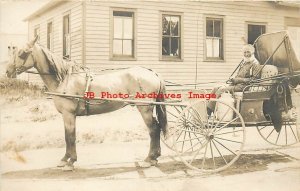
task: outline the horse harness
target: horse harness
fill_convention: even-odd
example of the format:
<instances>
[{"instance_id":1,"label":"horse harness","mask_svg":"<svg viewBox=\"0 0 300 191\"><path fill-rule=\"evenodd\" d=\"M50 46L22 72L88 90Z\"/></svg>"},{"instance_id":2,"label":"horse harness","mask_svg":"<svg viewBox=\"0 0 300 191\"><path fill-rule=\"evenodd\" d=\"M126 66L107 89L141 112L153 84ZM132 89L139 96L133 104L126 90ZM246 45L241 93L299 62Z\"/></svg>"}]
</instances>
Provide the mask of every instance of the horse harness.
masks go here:
<instances>
[{"instance_id":1,"label":"horse harness","mask_svg":"<svg viewBox=\"0 0 300 191\"><path fill-rule=\"evenodd\" d=\"M85 80L86 82L84 94L83 96L85 109L85 115L88 116L90 112L90 100L94 97L89 94L93 92L90 92L91 82L93 81L94 77L92 73L90 71L88 67L84 67L83 69L85 70ZM75 72L73 72L75 66L77 65L72 65L70 69L68 70L68 74L67 76L65 85L63 93L65 94L67 88L70 75L71 75ZM80 98L77 98L78 104L76 110L77 111L78 109Z\"/></svg>"},{"instance_id":2,"label":"horse harness","mask_svg":"<svg viewBox=\"0 0 300 191\"><path fill-rule=\"evenodd\" d=\"M86 84L84 96L85 100L85 111L86 113L84 114L88 116L89 114L90 104L90 100L87 95L90 89L91 83L93 80L93 76L90 72L90 70L88 70L88 72L86 74Z\"/></svg>"}]
</instances>

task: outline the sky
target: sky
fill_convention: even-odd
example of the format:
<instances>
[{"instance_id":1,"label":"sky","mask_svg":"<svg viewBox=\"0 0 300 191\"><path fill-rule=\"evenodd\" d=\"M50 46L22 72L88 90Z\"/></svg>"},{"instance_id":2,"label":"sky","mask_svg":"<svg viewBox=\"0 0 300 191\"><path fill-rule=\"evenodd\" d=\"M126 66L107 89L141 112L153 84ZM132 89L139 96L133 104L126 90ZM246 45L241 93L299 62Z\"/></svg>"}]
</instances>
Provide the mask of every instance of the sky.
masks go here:
<instances>
[{"instance_id":1,"label":"sky","mask_svg":"<svg viewBox=\"0 0 300 191\"><path fill-rule=\"evenodd\" d=\"M28 37L28 23L23 21L25 18L41 7L50 0L0 0L0 58L0 70L1 72L1 67L8 59L8 46L20 46L24 45L27 41Z\"/></svg>"},{"instance_id":2,"label":"sky","mask_svg":"<svg viewBox=\"0 0 300 191\"><path fill-rule=\"evenodd\" d=\"M0 0L0 33L11 34L27 34L27 23L22 20L29 15L49 1L50 0Z\"/></svg>"}]
</instances>

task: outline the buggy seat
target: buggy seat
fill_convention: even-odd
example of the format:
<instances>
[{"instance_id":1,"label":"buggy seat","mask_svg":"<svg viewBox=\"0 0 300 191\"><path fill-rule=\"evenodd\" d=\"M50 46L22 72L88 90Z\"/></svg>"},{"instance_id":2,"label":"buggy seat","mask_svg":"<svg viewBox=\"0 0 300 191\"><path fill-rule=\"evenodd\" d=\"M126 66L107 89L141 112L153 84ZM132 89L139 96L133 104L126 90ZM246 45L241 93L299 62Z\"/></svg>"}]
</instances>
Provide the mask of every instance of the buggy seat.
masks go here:
<instances>
[{"instance_id":1,"label":"buggy seat","mask_svg":"<svg viewBox=\"0 0 300 191\"><path fill-rule=\"evenodd\" d=\"M240 111L241 107L242 100L246 99L247 100L249 105L256 105L260 102L261 104L265 100L271 99L270 98L272 93L270 91L273 85L277 83L277 80L271 78L278 75L278 69L276 66L270 65L265 65L258 76L262 77L259 79L267 79L265 80L264 80L258 84L254 84L247 88L242 92L234 92L233 96L236 102L236 109ZM264 119L262 115L261 114L260 120ZM256 106L261 109L263 109L259 106ZM253 120L253 118L250 119Z\"/></svg>"},{"instance_id":2,"label":"buggy seat","mask_svg":"<svg viewBox=\"0 0 300 191\"><path fill-rule=\"evenodd\" d=\"M279 72L277 67L273 65L265 65L264 67L258 75L259 77L260 75L261 79L267 79L257 85L255 85L251 86L247 92L261 92L266 91L271 89L272 85L276 83L277 81L276 79L272 79L272 77L277 76ZM243 92L234 92L234 98L238 100L241 100L243 96Z\"/></svg>"}]
</instances>

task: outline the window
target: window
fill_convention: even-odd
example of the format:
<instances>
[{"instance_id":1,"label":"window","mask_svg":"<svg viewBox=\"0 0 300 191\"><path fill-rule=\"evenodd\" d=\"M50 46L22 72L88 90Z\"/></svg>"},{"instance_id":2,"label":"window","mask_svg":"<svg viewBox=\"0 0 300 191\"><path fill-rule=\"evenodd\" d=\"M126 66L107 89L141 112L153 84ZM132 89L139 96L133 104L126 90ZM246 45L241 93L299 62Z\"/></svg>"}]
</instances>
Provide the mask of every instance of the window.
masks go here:
<instances>
[{"instance_id":1,"label":"window","mask_svg":"<svg viewBox=\"0 0 300 191\"><path fill-rule=\"evenodd\" d=\"M257 38L258 37L262 34L266 33L266 26L264 25L252 24L248 24L248 44L253 44Z\"/></svg>"},{"instance_id":2,"label":"window","mask_svg":"<svg viewBox=\"0 0 300 191\"><path fill-rule=\"evenodd\" d=\"M180 59L181 57L181 17L177 15L171 15L163 14L162 17L162 48L161 53L163 58L175 58Z\"/></svg>"},{"instance_id":3,"label":"window","mask_svg":"<svg viewBox=\"0 0 300 191\"><path fill-rule=\"evenodd\" d=\"M223 19L221 18L211 18L207 17L206 20L206 37L205 41L206 47L206 59L209 60L224 60L224 48L223 41Z\"/></svg>"},{"instance_id":4,"label":"window","mask_svg":"<svg viewBox=\"0 0 300 191\"><path fill-rule=\"evenodd\" d=\"M47 25L47 47L50 51L51 50L53 49L52 45L53 47L52 37L53 39L53 30L52 26L53 28L52 22L49 22Z\"/></svg>"},{"instance_id":5,"label":"window","mask_svg":"<svg viewBox=\"0 0 300 191\"><path fill-rule=\"evenodd\" d=\"M113 11L113 30L112 49L112 53L114 58L119 57L132 58L135 56L134 53L134 12L122 11Z\"/></svg>"},{"instance_id":6,"label":"window","mask_svg":"<svg viewBox=\"0 0 300 191\"><path fill-rule=\"evenodd\" d=\"M70 20L69 15L65 15L63 18L63 57L69 59L70 57L71 44L70 43Z\"/></svg>"}]
</instances>

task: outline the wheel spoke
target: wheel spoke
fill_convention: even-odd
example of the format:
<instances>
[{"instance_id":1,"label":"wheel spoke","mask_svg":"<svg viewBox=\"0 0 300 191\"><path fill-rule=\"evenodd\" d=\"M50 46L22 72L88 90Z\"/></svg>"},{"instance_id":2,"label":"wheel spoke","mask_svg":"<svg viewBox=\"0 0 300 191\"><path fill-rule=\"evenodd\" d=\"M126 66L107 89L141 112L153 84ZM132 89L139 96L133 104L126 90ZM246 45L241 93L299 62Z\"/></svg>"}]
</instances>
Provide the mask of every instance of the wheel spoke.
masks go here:
<instances>
[{"instance_id":1,"label":"wheel spoke","mask_svg":"<svg viewBox=\"0 0 300 191\"><path fill-rule=\"evenodd\" d=\"M198 150L193 157L189 163L191 165L193 161L199 153L202 148L202 147L198 149Z\"/></svg>"},{"instance_id":2,"label":"wheel spoke","mask_svg":"<svg viewBox=\"0 0 300 191\"><path fill-rule=\"evenodd\" d=\"M190 139L189 140L192 147L192 143L191 136L190 132L188 132L189 137ZM192 150L193 152L193 149Z\"/></svg>"},{"instance_id":3,"label":"wheel spoke","mask_svg":"<svg viewBox=\"0 0 300 191\"><path fill-rule=\"evenodd\" d=\"M201 133L203 132L194 131L185 129L184 129L181 130L183 131L192 133L196 133L202 135L206 135Z\"/></svg>"},{"instance_id":4,"label":"wheel spoke","mask_svg":"<svg viewBox=\"0 0 300 191\"><path fill-rule=\"evenodd\" d=\"M262 137L265 140L271 144L279 146L285 146L292 145L298 142L297 135L295 132L294 128L298 125L297 124L285 121L282 125L282 127L280 131L278 132L274 130L276 130L273 125L269 124L270 125L265 125L261 127L257 125L256 127L259 133Z\"/></svg>"},{"instance_id":5,"label":"wheel spoke","mask_svg":"<svg viewBox=\"0 0 300 191\"><path fill-rule=\"evenodd\" d=\"M217 133L218 132L231 123L237 120L239 117L237 117L235 118L230 121L226 123L217 130L216 131L216 127L215 130L213 132Z\"/></svg>"},{"instance_id":6,"label":"wheel spoke","mask_svg":"<svg viewBox=\"0 0 300 191\"><path fill-rule=\"evenodd\" d=\"M211 142L213 141L210 141L210 146L211 154L214 166L214 169L216 169L216 166L214 156Z\"/></svg>"},{"instance_id":7,"label":"wheel spoke","mask_svg":"<svg viewBox=\"0 0 300 191\"><path fill-rule=\"evenodd\" d=\"M240 132L244 130L236 130L232 131L223 133L213 134L216 135L222 135L231 133Z\"/></svg>"},{"instance_id":8,"label":"wheel spoke","mask_svg":"<svg viewBox=\"0 0 300 191\"><path fill-rule=\"evenodd\" d=\"M180 142L193 140L198 139L200 142L199 138L201 137L197 137L193 138L185 140L176 141L176 143L180 143ZM204 135L203 137L205 138Z\"/></svg>"},{"instance_id":9,"label":"wheel spoke","mask_svg":"<svg viewBox=\"0 0 300 191\"><path fill-rule=\"evenodd\" d=\"M214 129L216 129L216 128L223 120L228 112L231 108L229 106L227 110L222 117L215 126Z\"/></svg>"},{"instance_id":10,"label":"wheel spoke","mask_svg":"<svg viewBox=\"0 0 300 191\"><path fill-rule=\"evenodd\" d=\"M291 125L289 123L289 126L291 130L296 141L297 141L297 138L295 134Z\"/></svg>"},{"instance_id":11,"label":"wheel spoke","mask_svg":"<svg viewBox=\"0 0 300 191\"><path fill-rule=\"evenodd\" d=\"M200 144L202 145L202 140L198 142L191 147L194 147ZM188 148L190 149L185 150L185 152L187 152L193 148ZM204 137L203 139L205 139ZM201 146L201 148L202 148L202 147Z\"/></svg>"},{"instance_id":12,"label":"wheel spoke","mask_svg":"<svg viewBox=\"0 0 300 191\"><path fill-rule=\"evenodd\" d=\"M231 140L218 137L215 136L215 138L227 141L237 143L241 143L243 142L235 141Z\"/></svg>"},{"instance_id":13,"label":"wheel spoke","mask_svg":"<svg viewBox=\"0 0 300 191\"><path fill-rule=\"evenodd\" d=\"M202 160L202 168L201 169L205 168L204 167L205 162L206 158L207 149L208 145L208 141L205 147L204 158Z\"/></svg>"},{"instance_id":14,"label":"wheel spoke","mask_svg":"<svg viewBox=\"0 0 300 191\"><path fill-rule=\"evenodd\" d=\"M269 135L268 135L266 139L268 139L275 129L272 129L272 130Z\"/></svg>"},{"instance_id":15,"label":"wheel spoke","mask_svg":"<svg viewBox=\"0 0 300 191\"><path fill-rule=\"evenodd\" d=\"M193 116L197 121L203 125L204 128L205 126L205 124L203 124L202 119L198 112L193 108L191 106L191 108L194 112L196 116L193 115ZM199 119L198 120L198 118L199 118Z\"/></svg>"},{"instance_id":16,"label":"wheel spoke","mask_svg":"<svg viewBox=\"0 0 300 191\"><path fill-rule=\"evenodd\" d=\"M285 124L285 134L286 146L287 144L287 135L286 122Z\"/></svg>"},{"instance_id":17,"label":"wheel spoke","mask_svg":"<svg viewBox=\"0 0 300 191\"><path fill-rule=\"evenodd\" d=\"M180 134L179 135L176 140L177 141L180 137L182 134L184 130L181 130Z\"/></svg>"},{"instance_id":18,"label":"wheel spoke","mask_svg":"<svg viewBox=\"0 0 300 191\"><path fill-rule=\"evenodd\" d=\"M281 133L281 131L280 131L277 136L275 144L277 144L279 137Z\"/></svg>"},{"instance_id":19,"label":"wheel spoke","mask_svg":"<svg viewBox=\"0 0 300 191\"><path fill-rule=\"evenodd\" d=\"M174 107L179 114L183 111L180 111L176 106Z\"/></svg>"},{"instance_id":20,"label":"wheel spoke","mask_svg":"<svg viewBox=\"0 0 300 191\"><path fill-rule=\"evenodd\" d=\"M208 102L204 101L204 107L205 117L208 127L209 128L210 128L209 125L208 116L207 111L206 107L207 109L207 103Z\"/></svg>"},{"instance_id":21,"label":"wheel spoke","mask_svg":"<svg viewBox=\"0 0 300 191\"><path fill-rule=\"evenodd\" d=\"M226 149L232 153L237 156L237 154L236 153L232 151L224 145L218 141L216 139L215 141Z\"/></svg>"},{"instance_id":22,"label":"wheel spoke","mask_svg":"<svg viewBox=\"0 0 300 191\"><path fill-rule=\"evenodd\" d=\"M195 127L196 127L197 130L198 128L197 129L198 125L189 120L187 120L188 122L189 123L193 125ZM203 128L199 129L203 132Z\"/></svg>"},{"instance_id":23,"label":"wheel spoke","mask_svg":"<svg viewBox=\"0 0 300 191\"><path fill-rule=\"evenodd\" d=\"M181 148L182 152L184 147L185 142L184 140L182 143L182 150ZM183 138L185 141L186 134L186 130L184 133L184 138Z\"/></svg>"},{"instance_id":24,"label":"wheel spoke","mask_svg":"<svg viewBox=\"0 0 300 191\"><path fill-rule=\"evenodd\" d=\"M262 127L260 130L259 128L260 131L268 126L266 126Z\"/></svg>"},{"instance_id":25,"label":"wheel spoke","mask_svg":"<svg viewBox=\"0 0 300 191\"><path fill-rule=\"evenodd\" d=\"M202 119L200 115L199 115L197 111L193 110L195 109L191 107L191 108L195 113L196 114L191 113L188 109L189 114L190 112L191 114L197 122L198 122L204 127L205 127L205 125L202 121ZM189 120L189 122L191 122L196 128L197 126L197 125ZM200 128L202 129L202 130L207 132L205 128ZM200 119L198 119L199 116ZM198 116L195 116L196 115Z\"/></svg>"},{"instance_id":26,"label":"wheel spoke","mask_svg":"<svg viewBox=\"0 0 300 191\"><path fill-rule=\"evenodd\" d=\"M191 168L200 171L216 172L222 170L231 165L238 159L244 144L244 135L245 124L240 114L231 106L225 103L217 99L212 101L212 103L217 102L216 106L210 115L208 117L207 100L203 100L192 103L183 110L177 120L176 129L181 125L182 127L181 132L175 133L181 136L174 142L178 154L179 152L181 158L186 165ZM217 117L218 108L224 105L224 112ZM229 120L227 116L229 112L234 112L234 117ZM232 134L236 134L240 136L236 138L231 137ZM177 109L181 109L177 107Z\"/></svg>"},{"instance_id":27,"label":"wheel spoke","mask_svg":"<svg viewBox=\"0 0 300 191\"><path fill-rule=\"evenodd\" d=\"M177 116L171 112L167 110L167 113L170 114L176 118L179 117Z\"/></svg>"},{"instance_id":28,"label":"wheel spoke","mask_svg":"<svg viewBox=\"0 0 300 191\"><path fill-rule=\"evenodd\" d=\"M228 163L224 157L221 153L217 146L216 145L213 140L212 141L220 156L222 157L226 164L228 164Z\"/></svg>"}]
</instances>

